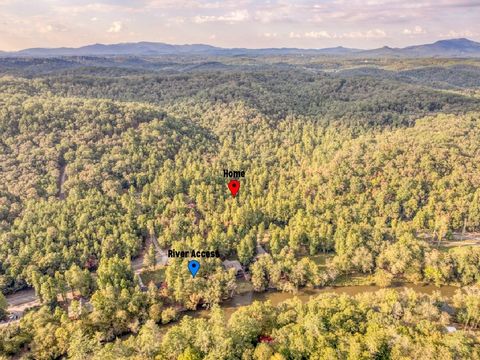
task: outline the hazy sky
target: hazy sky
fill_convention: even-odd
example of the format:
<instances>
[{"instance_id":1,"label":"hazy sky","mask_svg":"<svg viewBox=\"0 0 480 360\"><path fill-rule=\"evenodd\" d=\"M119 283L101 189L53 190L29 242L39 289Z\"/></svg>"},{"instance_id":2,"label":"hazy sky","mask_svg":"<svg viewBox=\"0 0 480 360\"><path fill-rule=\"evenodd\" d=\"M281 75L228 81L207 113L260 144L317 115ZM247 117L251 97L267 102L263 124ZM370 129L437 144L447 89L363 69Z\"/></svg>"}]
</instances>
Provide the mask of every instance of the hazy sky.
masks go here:
<instances>
[{"instance_id":1,"label":"hazy sky","mask_svg":"<svg viewBox=\"0 0 480 360\"><path fill-rule=\"evenodd\" d=\"M480 42L480 0L330 0L320 1L298 0L258 1L250 0L73 0L0 0L0 50L14 50L31 47L79 46L94 43L108 43L142 41L155 41L179 44L190 43L204 43L227 47L299 47L320 48L340 45L361 48L371 48L385 45L400 46L430 42L445 38L466 37Z\"/></svg>"}]
</instances>

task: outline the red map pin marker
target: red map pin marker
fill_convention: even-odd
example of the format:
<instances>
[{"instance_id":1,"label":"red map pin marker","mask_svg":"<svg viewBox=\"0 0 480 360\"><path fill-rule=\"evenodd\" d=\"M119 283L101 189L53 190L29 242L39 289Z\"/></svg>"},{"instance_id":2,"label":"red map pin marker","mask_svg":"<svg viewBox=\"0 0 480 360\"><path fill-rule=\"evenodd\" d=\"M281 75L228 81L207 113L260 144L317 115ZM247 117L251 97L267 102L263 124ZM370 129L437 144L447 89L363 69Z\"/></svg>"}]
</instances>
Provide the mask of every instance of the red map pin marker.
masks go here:
<instances>
[{"instance_id":1,"label":"red map pin marker","mask_svg":"<svg viewBox=\"0 0 480 360\"><path fill-rule=\"evenodd\" d=\"M240 182L237 180L232 180L228 183L228 187L233 197L235 197L237 194L240 188Z\"/></svg>"}]
</instances>

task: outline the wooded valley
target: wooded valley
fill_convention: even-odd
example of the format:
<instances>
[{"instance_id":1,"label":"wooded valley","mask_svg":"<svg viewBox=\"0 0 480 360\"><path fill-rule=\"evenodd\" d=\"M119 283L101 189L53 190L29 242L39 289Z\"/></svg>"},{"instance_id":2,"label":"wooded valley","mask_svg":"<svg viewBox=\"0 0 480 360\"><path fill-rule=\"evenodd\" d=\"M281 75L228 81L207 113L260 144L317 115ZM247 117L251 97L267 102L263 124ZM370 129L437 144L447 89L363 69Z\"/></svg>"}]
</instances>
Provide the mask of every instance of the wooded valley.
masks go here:
<instances>
[{"instance_id":1,"label":"wooded valley","mask_svg":"<svg viewBox=\"0 0 480 360\"><path fill-rule=\"evenodd\" d=\"M473 60L394 60L366 63L328 58L287 56L250 58L117 58L1 59L0 68L0 317L8 317L8 297L20 290L33 288L40 302L17 321L0 325L0 355L40 359L306 359L480 359L480 246L458 246L463 235L480 233L480 64ZM257 292L276 290L295 294L299 289L332 286L355 276L387 289L353 296L326 293L303 303L295 298L279 305L256 302L233 313L228 319L219 305L244 287ZM219 251L221 258L200 258L201 269L194 279L187 270L188 259L169 259L168 265L158 264L158 251L169 249ZM459 286L452 299L393 289L398 282ZM223 174L224 169L245 170L239 195L232 199ZM239 261L246 276L240 280L235 270L225 268L223 260ZM208 318L184 316L185 310L210 309ZM140 258L143 268L139 271L132 265ZM453 323L457 331L446 331Z\"/></svg>"}]
</instances>

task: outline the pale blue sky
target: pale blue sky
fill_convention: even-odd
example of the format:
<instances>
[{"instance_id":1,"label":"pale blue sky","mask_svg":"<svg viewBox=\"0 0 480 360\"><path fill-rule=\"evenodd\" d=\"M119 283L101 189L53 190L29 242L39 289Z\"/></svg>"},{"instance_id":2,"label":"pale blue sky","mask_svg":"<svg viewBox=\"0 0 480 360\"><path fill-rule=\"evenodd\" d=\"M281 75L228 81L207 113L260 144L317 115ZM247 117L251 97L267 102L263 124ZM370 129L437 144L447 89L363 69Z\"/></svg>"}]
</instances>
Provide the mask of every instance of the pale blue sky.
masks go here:
<instances>
[{"instance_id":1,"label":"pale blue sky","mask_svg":"<svg viewBox=\"0 0 480 360\"><path fill-rule=\"evenodd\" d=\"M445 38L466 37L480 42L480 0L329 0L321 1L299 0L257 1L249 0L21 0L0 0L0 50L14 50L31 47L79 46L94 43L108 43L142 41L157 41L177 44L192 43L204 43L226 47L297 47L320 48L340 45L361 48L371 48L385 45L400 46L430 42Z\"/></svg>"}]
</instances>

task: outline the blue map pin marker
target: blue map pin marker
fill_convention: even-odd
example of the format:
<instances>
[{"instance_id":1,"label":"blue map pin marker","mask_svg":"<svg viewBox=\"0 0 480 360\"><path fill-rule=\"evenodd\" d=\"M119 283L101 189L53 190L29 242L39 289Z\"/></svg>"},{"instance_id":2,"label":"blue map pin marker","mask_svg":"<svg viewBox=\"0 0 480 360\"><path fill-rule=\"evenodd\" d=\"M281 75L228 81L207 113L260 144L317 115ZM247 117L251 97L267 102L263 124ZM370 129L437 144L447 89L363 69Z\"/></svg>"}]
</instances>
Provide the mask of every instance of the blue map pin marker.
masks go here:
<instances>
[{"instance_id":1,"label":"blue map pin marker","mask_svg":"<svg viewBox=\"0 0 480 360\"><path fill-rule=\"evenodd\" d=\"M200 268L200 263L196 260L190 260L188 263L188 268L193 277L196 275Z\"/></svg>"}]
</instances>

